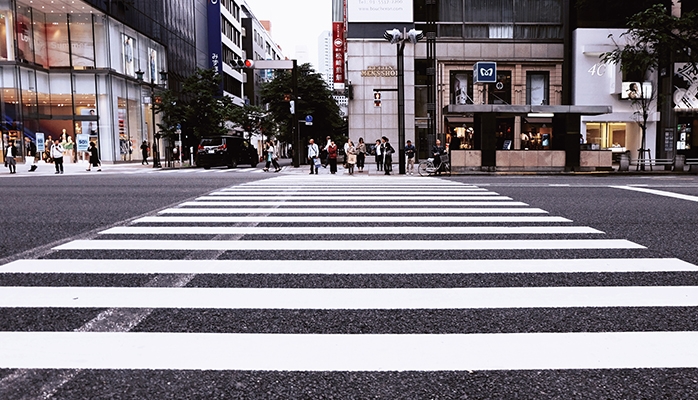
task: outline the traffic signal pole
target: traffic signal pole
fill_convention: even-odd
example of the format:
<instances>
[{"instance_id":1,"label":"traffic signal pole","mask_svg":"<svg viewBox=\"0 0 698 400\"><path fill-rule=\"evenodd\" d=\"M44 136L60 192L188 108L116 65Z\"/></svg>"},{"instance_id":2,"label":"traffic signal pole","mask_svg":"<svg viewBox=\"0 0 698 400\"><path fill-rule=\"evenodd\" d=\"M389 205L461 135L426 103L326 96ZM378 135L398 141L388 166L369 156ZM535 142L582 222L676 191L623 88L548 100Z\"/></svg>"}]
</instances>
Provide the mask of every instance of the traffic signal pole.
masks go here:
<instances>
[{"instance_id":1,"label":"traffic signal pole","mask_svg":"<svg viewBox=\"0 0 698 400\"><path fill-rule=\"evenodd\" d=\"M291 119L292 123L293 153L293 166L299 169L302 155L300 135L300 130L298 127L298 120L296 116L296 107L293 107ZM298 81L297 60L293 60L292 75L292 98L294 101L298 99Z\"/></svg>"}]
</instances>

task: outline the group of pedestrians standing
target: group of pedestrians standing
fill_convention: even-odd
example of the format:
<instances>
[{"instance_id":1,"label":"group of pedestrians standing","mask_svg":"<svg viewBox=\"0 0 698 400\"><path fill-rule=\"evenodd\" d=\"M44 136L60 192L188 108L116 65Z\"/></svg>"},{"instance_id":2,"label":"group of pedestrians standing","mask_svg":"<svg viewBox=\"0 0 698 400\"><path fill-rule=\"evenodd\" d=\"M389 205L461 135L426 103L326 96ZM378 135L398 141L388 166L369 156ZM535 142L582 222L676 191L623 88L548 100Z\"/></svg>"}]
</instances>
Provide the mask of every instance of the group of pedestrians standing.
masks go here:
<instances>
[{"instance_id":1,"label":"group of pedestrians standing","mask_svg":"<svg viewBox=\"0 0 698 400\"><path fill-rule=\"evenodd\" d=\"M48 150L49 156L53 163L55 168L55 174L64 174L64 157L66 150L59 139L55 139ZM19 155L18 149L15 145L15 140L10 140L8 144L4 149L5 166L9 168L11 174L16 174L16 159ZM39 159L40 155L35 144L29 139L26 146L26 160L32 159L32 164L28 172L33 172L38 168L37 163ZM90 142L88 152L90 156L87 171L90 171L92 166L97 167L101 172L101 163L99 157L99 151L94 142Z\"/></svg>"},{"instance_id":2,"label":"group of pedestrians standing","mask_svg":"<svg viewBox=\"0 0 698 400\"><path fill-rule=\"evenodd\" d=\"M312 138L309 141L307 152L310 165L310 174L317 174L320 166L326 167L329 166L331 174L336 174L337 170L338 147L335 142L328 135L326 144L321 150ZM349 138L344 146L345 160L344 166L350 175L353 175L355 171L360 172L364 172L366 156L370 153L363 138L359 138L357 145ZM392 171L392 156L395 152L387 137L383 136L381 139L377 140L374 149L374 153L378 171L383 171L386 175L390 175ZM411 151L412 157L414 157L414 150ZM412 170L414 163L414 159L412 159Z\"/></svg>"}]
</instances>

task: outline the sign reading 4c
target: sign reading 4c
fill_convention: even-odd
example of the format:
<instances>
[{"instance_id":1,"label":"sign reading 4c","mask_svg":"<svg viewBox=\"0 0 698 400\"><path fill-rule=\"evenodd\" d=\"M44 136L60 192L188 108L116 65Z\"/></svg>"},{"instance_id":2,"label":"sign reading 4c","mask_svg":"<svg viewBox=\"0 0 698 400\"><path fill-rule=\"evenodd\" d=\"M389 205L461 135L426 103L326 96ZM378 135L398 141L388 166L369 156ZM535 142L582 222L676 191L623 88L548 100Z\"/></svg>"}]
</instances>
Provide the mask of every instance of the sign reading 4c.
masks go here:
<instances>
[{"instance_id":1,"label":"sign reading 4c","mask_svg":"<svg viewBox=\"0 0 698 400\"><path fill-rule=\"evenodd\" d=\"M495 62L476 62L473 68L474 76L474 83L493 83L497 82L497 68Z\"/></svg>"}]
</instances>

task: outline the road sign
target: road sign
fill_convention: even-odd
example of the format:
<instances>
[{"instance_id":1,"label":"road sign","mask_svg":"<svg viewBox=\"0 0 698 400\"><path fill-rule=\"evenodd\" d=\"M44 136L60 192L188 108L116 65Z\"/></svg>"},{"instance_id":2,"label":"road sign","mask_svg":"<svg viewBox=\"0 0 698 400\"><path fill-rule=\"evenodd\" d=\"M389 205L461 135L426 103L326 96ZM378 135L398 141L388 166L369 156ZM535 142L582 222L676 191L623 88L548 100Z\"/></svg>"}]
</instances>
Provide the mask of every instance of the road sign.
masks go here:
<instances>
[{"instance_id":1,"label":"road sign","mask_svg":"<svg viewBox=\"0 0 698 400\"><path fill-rule=\"evenodd\" d=\"M311 115L307 115L305 118L305 124L308 125L312 125L313 123L313 117Z\"/></svg>"},{"instance_id":2,"label":"road sign","mask_svg":"<svg viewBox=\"0 0 698 400\"><path fill-rule=\"evenodd\" d=\"M473 66L474 78L474 83L497 83L497 68L495 62L478 62Z\"/></svg>"},{"instance_id":3,"label":"road sign","mask_svg":"<svg viewBox=\"0 0 698 400\"><path fill-rule=\"evenodd\" d=\"M36 143L37 151L39 152L43 152L46 150L45 147L45 140L44 133L38 132L36 134Z\"/></svg>"}]
</instances>

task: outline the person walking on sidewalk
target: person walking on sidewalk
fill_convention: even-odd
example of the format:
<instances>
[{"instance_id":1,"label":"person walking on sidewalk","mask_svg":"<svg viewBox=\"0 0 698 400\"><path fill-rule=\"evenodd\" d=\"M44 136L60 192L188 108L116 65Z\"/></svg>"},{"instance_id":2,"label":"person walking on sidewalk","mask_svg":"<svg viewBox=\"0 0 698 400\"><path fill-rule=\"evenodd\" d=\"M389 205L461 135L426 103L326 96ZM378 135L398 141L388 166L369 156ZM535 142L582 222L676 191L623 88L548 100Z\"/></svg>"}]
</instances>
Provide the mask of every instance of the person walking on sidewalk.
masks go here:
<instances>
[{"instance_id":1,"label":"person walking on sidewalk","mask_svg":"<svg viewBox=\"0 0 698 400\"><path fill-rule=\"evenodd\" d=\"M87 171L91 171L91 167L98 167L97 171L101 171L101 164L99 156L99 151L94 142L90 142L89 149L88 147L89 158L89 162L88 166Z\"/></svg>"},{"instance_id":2,"label":"person walking on sidewalk","mask_svg":"<svg viewBox=\"0 0 698 400\"><path fill-rule=\"evenodd\" d=\"M65 152L64 148L61 144L59 139L55 139L53 145L50 150L50 155L53 160L55 166L55 170L56 170L55 174L64 174L63 160L63 156Z\"/></svg>"},{"instance_id":3,"label":"person walking on sidewalk","mask_svg":"<svg viewBox=\"0 0 698 400\"><path fill-rule=\"evenodd\" d=\"M356 147L357 159L356 167L357 167L358 172L363 172L364 164L365 164L366 148L363 138L359 138L358 143Z\"/></svg>"},{"instance_id":4,"label":"person walking on sidewalk","mask_svg":"<svg viewBox=\"0 0 698 400\"><path fill-rule=\"evenodd\" d=\"M140 147L142 154L142 164L148 165L148 161L147 160L148 158L149 146L146 140L143 140L143 141Z\"/></svg>"},{"instance_id":5,"label":"person walking on sidewalk","mask_svg":"<svg viewBox=\"0 0 698 400\"><path fill-rule=\"evenodd\" d=\"M14 158L18 156L18 150L14 144L14 140L10 140L7 146L5 147L4 152L5 162L5 166L9 168L10 174L16 174L16 159Z\"/></svg>"},{"instance_id":6,"label":"person walking on sidewalk","mask_svg":"<svg viewBox=\"0 0 698 400\"><path fill-rule=\"evenodd\" d=\"M264 170L266 173L270 168L272 163L275 169L274 173L275 172L279 172L281 169L277 161L278 157L274 146L272 141L269 139L266 143L266 164Z\"/></svg>"},{"instance_id":7,"label":"person walking on sidewalk","mask_svg":"<svg viewBox=\"0 0 698 400\"><path fill-rule=\"evenodd\" d=\"M314 139L311 138L309 141L308 150L308 155L307 157L309 161L310 167L310 174L318 174L318 170L320 163L320 158L319 160L320 153L318 145L314 143Z\"/></svg>"},{"instance_id":8,"label":"person walking on sidewalk","mask_svg":"<svg viewBox=\"0 0 698 400\"><path fill-rule=\"evenodd\" d=\"M416 150L415 146L411 143L411 140L407 140L405 148L405 154L407 158L407 174L411 175L415 175L414 174L415 154Z\"/></svg>"},{"instance_id":9,"label":"person walking on sidewalk","mask_svg":"<svg viewBox=\"0 0 698 400\"><path fill-rule=\"evenodd\" d=\"M26 159L25 163L29 163L29 159L32 158L30 169L27 171L34 172L38 167L37 163L38 163L40 155L37 151L37 147L35 143L29 137L25 137L26 145Z\"/></svg>"}]
</instances>

